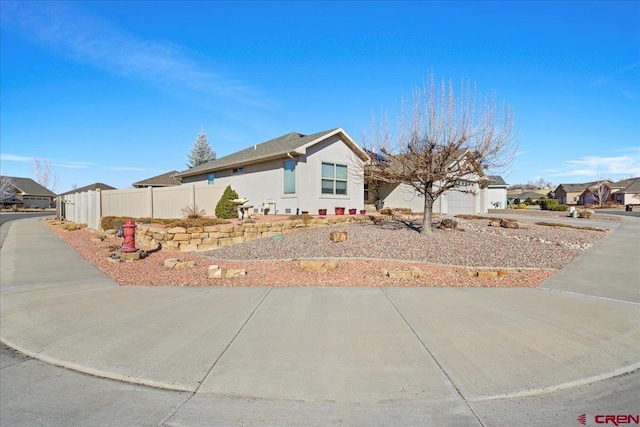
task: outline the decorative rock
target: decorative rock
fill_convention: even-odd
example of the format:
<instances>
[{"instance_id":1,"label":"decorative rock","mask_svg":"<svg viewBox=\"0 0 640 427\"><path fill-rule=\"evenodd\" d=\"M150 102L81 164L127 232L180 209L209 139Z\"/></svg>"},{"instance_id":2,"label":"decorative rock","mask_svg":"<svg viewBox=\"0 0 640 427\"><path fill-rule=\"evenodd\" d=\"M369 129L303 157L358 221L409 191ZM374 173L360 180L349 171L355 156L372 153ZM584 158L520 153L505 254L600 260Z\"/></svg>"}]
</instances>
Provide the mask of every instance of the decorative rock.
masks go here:
<instances>
[{"instance_id":1,"label":"decorative rock","mask_svg":"<svg viewBox=\"0 0 640 427\"><path fill-rule=\"evenodd\" d=\"M500 271L499 269L497 273L499 277L503 277L507 275L509 273L505 270L501 269Z\"/></svg>"},{"instance_id":2,"label":"decorative rock","mask_svg":"<svg viewBox=\"0 0 640 427\"><path fill-rule=\"evenodd\" d=\"M383 269L382 271L383 275L393 279L410 279L419 278L423 277L423 272L419 268L415 267L411 267L410 269L405 270L397 269L393 270L389 270Z\"/></svg>"},{"instance_id":3,"label":"decorative rock","mask_svg":"<svg viewBox=\"0 0 640 427\"><path fill-rule=\"evenodd\" d=\"M174 269L180 269L191 268L195 267L195 261L189 261L181 262L183 261L178 261L174 267Z\"/></svg>"},{"instance_id":4,"label":"decorative rock","mask_svg":"<svg viewBox=\"0 0 640 427\"><path fill-rule=\"evenodd\" d=\"M518 223L514 221L510 221L503 219L501 219L500 222L500 226L504 228L513 229L518 229L519 227Z\"/></svg>"},{"instance_id":5,"label":"decorative rock","mask_svg":"<svg viewBox=\"0 0 640 427\"><path fill-rule=\"evenodd\" d=\"M227 269L225 273L225 278L235 278L242 277L246 275L246 270L242 269Z\"/></svg>"},{"instance_id":6,"label":"decorative rock","mask_svg":"<svg viewBox=\"0 0 640 427\"><path fill-rule=\"evenodd\" d=\"M486 278L495 279L498 277L498 272L496 271L489 271L481 270L483 271L478 271L478 277L482 278Z\"/></svg>"},{"instance_id":7,"label":"decorative rock","mask_svg":"<svg viewBox=\"0 0 640 427\"><path fill-rule=\"evenodd\" d=\"M442 229L448 229L452 230L456 229L458 224L456 220L454 219L446 218L442 220L441 220L439 224L439 228Z\"/></svg>"},{"instance_id":8,"label":"decorative rock","mask_svg":"<svg viewBox=\"0 0 640 427\"><path fill-rule=\"evenodd\" d=\"M488 226L493 227L501 227L501 225L500 221L495 220L491 220L488 225Z\"/></svg>"},{"instance_id":9,"label":"decorative rock","mask_svg":"<svg viewBox=\"0 0 640 427\"><path fill-rule=\"evenodd\" d=\"M186 229L182 227L175 227L168 230L167 229L167 233L174 234L181 234L186 233Z\"/></svg>"},{"instance_id":10,"label":"decorative rock","mask_svg":"<svg viewBox=\"0 0 640 427\"><path fill-rule=\"evenodd\" d=\"M302 270L314 272L321 272L334 271L338 266L338 262L335 260L299 260L299 268Z\"/></svg>"},{"instance_id":11,"label":"decorative rock","mask_svg":"<svg viewBox=\"0 0 640 427\"><path fill-rule=\"evenodd\" d=\"M246 270L242 269L229 269L221 268L217 265L210 265L208 268L208 277L211 278L221 279L226 278L237 278L242 277L246 275Z\"/></svg>"},{"instance_id":12,"label":"decorative rock","mask_svg":"<svg viewBox=\"0 0 640 427\"><path fill-rule=\"evenodd\" d=\"M164 261L164 267L168 269L173 269L179 261L179 259L175 258L169 258Z\"/></svg>"},{"instance_id":13,"label":"decorative rock","mask_svg":"<svg viewBox=\"0 0 640 427\"><path fill-rule=\"evenodd\" d=\"M347 232L343 231L336 231L330 233L330 240L335 243L347 241Z\"/></svg>"},{"instance_id":14,"label":"decorative rock","mask_svg":"<svg viewBox=\"0 0 640 427\"><path fill-rule=\"evenodd\" d=\"M465 268L461 268L457 270L456 270L458 274L464 275L465 276L472 277L476 275L477 274L473 271L469 269Z\"/></svg>"}]
</instances>

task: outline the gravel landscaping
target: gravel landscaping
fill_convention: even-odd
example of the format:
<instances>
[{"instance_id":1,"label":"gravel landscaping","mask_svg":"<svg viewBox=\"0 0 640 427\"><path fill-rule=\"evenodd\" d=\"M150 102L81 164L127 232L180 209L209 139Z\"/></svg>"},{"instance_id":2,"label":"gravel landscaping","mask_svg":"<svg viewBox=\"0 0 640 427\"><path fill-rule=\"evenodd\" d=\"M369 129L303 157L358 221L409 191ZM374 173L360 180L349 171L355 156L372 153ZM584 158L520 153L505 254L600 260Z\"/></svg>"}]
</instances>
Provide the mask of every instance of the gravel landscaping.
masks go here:
<instances>
[{"instance_id":1,"label":"gravel landscaping","mask_svg":"<svg viewBox=\"0 0 640 427\"><path fill-rule=\"evenodd\" d=\"M164 250L152 253L144 259L130 262L111 262L108 255L123 244L121 238L98 240L100 233L85 229L73 231L65 231L47 221L43 223L94 265L121 285L164 286L395 286L522 287L536 286L605 236L606 232L580 230L521 223L522 228L516 229L489 227L486 219L458 220L458 230L434 229L433 235L425 236L418 233L419 223L406 220L390 220L381 225L365 222L303 231L273 238L263 238L202 253L168 251ZM298 259L336 258L339 262L337 270L323 273L302 271L299 267ZM230 269L246 269L246 276L232 279L213 279L207 277L208 267L211 263ZM416 266L422 273L422 278L400 279L383 276L382 270L406 270ZM177 257L182 261L195 261L196 267L176 270L164 268L164 260ZM502 270L499 278L470 277L467 273L479 270ZM335 243L329 240L330 231L346 231L348 238L343 242Z\"/></svg>"}]
</instances>

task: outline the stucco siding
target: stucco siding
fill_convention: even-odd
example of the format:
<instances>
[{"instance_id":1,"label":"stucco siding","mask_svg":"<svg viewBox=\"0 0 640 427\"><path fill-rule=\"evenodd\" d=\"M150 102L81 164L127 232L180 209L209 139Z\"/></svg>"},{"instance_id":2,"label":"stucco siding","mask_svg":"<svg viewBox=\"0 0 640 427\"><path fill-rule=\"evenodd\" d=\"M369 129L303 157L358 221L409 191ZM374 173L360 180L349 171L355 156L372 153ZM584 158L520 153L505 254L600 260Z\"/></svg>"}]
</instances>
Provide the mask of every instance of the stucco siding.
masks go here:
<instances>
[{"instance_id":1,"label":"stucco siding","mask_svg":"<svg viewBox=\"0 0 640 427\"><path fill-rule=\"evenodd\" d=\"M214 172L214 186L230 186L238 193L239 197L248 199L247 203L259 211L264 201L272 201L275 205L275 213L272 206L270 213L287 214L294 214L307 211L311 214L317 214L319 209L326 209L332 214L335 207L355 208L360 210L364 208L364 196L362 164L353 153L341 140L337 135L307 148L306 154L296 156L295 177L295 194L284 194L284 162L292 159L286 157L243 166L243 173L233 173L232 169ZM349 173L347 192L345 196L322 194L321 187L322 162L346 165ZM183 178L183 183L208 183L208 173Z\"/></svg>"},{"instance_id":2,"label":"stucco siding","mask_svg":"<svg viewBox=\"0 0 640 427\"><path fill-rule=\"evenodd\" d=\"M487 197L488 209L502 209L506 208L507 194L507 188L487 188Z\"/></svg>"}]
</instances>

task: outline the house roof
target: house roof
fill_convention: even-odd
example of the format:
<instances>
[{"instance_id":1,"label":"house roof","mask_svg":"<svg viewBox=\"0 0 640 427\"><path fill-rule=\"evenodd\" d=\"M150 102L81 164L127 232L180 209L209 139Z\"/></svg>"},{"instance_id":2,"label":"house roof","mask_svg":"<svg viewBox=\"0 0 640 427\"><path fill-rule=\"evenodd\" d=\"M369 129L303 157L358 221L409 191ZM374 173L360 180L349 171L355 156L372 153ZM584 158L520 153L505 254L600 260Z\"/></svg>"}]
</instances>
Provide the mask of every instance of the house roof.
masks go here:
<instances>
[{"instance_id":1,"label":"house roof","mask_svg":"<svg viewBox=\"0 0 640 427\"><path fill-rule=\"evenodd\" d=\"M640 193L640 177L634 177L636 178L631 178L623 180L610 184L610 186L614 191L615 193L638 194Z\"/></svg>"},{"instance_id":2,"label":"house roof","mask_svg":"<svg viewBox=\"0 0 640 427\"><path fill-rule=\"evenodd\" d=\"M519 199L523 200L524 199L530 198L533 200L537 200L544 196L545 195L534 191L521 191L517 190L515 191L508 191L508 198Z\"/></svg>"},{"instance_id":3,"label":"house roof","mask_svg":"<svg viewBox=\"0 0 640 427\"><path fill-rule=\"evenodd\" d=\"M52 197L56 197L56 195L51 191L30 178L14 177L7 177L11 179L13 186L23 194L29 196Z\"/></svg>"},{"instance_id":4,"label":"house roof","mask_svg":"<svg viewBox=\"0 0 640 427\"><path fill-rule=\"evenodd\" d=\"M90 191L94 191L98 189L103 190L111 190L116 188L106 184L97 182L99 183L97 183L92 184L71 190L64 193L58 194L58 196L65 196L65 195L77 193Z\"/></svg>"},{"instance_id":5,"label":"house roof","mask_svg":"<svg viewBox=\"0 0 640 427\"><path fill-rule=\"evenodd\" d=\"M179 172L176 170L175 170L159 175L140 181L131 184L135 187L163 187L180 185L181 181L175 177Z\"/></svg>"},{"instance_id":6,"label":"house roof","mask_svg":"<svg viewBox=\"0 0 640 427\"><path fill-rule=\"evenodd\" d=\"M488 181L488 186L507 186L507 184L503 179L501 176L487 176L486 178Z\"/></svg>"},{"instance_id":7,"label":"house roof","mask_svg":"<svg viewBox=\"0 0 640 427\"><path fill-rule=\"evenodd\" d=\"M356 152L361 154L362 158L367 158L366 154L351 138L342 128L337 128L309 135L305 135L295 132L293 132L253 146L218 159L216 159L177 174L178 177L190 176L203 173L216 171L277 158L286 157L288 153L294 155L301 155L305 152L298 151L336 134L341 134L344 140Z\"/></svg>"},{"instance_id":8,"label":"house roof","mask_svg":"<svg viewBox=\"0 0 640 427\"><path fill-rule=\"evenodd\" d=\"M563 190L568 193L571 192L576 192L580 193L582 192L590 186L596 183L594 182L587 182L589 183L571 184L572 183L566 184L559 184L555 191L556 192L562 187Z\"/></svg>"}]
</instances>

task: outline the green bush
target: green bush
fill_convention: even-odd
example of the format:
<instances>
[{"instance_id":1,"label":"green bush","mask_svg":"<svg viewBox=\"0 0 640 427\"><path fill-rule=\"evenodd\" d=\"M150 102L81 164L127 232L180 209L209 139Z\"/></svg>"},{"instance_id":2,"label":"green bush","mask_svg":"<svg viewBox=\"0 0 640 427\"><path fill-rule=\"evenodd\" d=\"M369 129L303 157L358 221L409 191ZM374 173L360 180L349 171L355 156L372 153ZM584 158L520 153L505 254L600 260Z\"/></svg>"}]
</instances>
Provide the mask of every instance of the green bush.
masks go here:
<instances>
[{"instance_id":1,"label":"green bush","mask_svg":"<svg viewBox=\"0 0 640 427\"><path fill-rule=\"evenodd\" d=\"M527 204L525 203L521 203L516 206L516 209L527 209Z\"/></svg>"},{"instance_id":2,"label":"green bush","mask_svg":"<svg viewBox=\"0 0 640 427\"><path fill-rule=\"evenodd\" d=\"M528 206L534 204L533 200L529 197L528 196L524 203Z\"/></svg>"},{"instance_id":3,"label":"green bush","mask_svg":"<svg viewBox=\"0 0 640 427\"><path fill-rule=\"evenodd\" d=\"M539 204L542 210L559 211L567 211L569 207L565 204L559 204L557 200L555 199L540 199Z\"/></svg>"},{"instance_id":4,"label":"green bush","mask_svg":"<svg viewBox=\"0 0 640 427\"><path fill-rule=\"evenodd\" d=\"M230 219L237 218L238 215L237 210L237 204L230 200L238 199L239 197L236 191L231 189L230 185L226 187L224 192L216 206L215 213L217 218Z\"/></svg>"}]
</instances>

